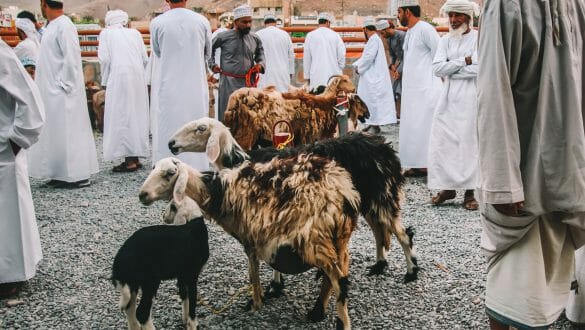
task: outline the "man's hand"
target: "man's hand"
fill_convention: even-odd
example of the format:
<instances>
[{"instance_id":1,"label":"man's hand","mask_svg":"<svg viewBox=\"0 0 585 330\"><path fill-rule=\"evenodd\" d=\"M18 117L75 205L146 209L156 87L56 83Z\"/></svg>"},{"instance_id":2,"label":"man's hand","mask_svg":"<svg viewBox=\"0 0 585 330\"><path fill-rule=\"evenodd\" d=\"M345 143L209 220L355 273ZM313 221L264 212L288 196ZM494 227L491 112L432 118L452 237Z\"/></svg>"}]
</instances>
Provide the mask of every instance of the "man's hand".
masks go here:
<instances>
[{"instance_id":1,"label":"man's hand","mask_svg":"<svg viewBox=\"0 0 585 330\"><path fill-rule=\"evenodd\" d=\"M260 64L255 64L253 68L256 71L262 73L264 73L264 67Z\"/></svg>"},{"instance_id":2,"label":"man's hand","mask_svg":"<svg viewBox=\"0 0 585 330\"><path fill-rule=\"evenodd\" d=\"M465 61L466 65L470 65L472 64L472 60L471 56L467 56L466 58L465 56Z\"/></svg>"},{"instance_id":3,"label":"man's hand","mask_svg":"<svg viewBox=\"0 0 585 330\"><path fill-rule=\"evenodd\" d=\"M221 71L221 69L218 64L216 64L212 67L212 71L215 73L220 73Z\"/></svg>"},{"instance_id":4,"label":"man's hand","mask_svg":"<svg viewBox=\"0 0 585 330\"><path fill-rule=\"evenodd\" d=\"M524 201L514 203L506 204L492 204L493 207L499 212L505 215L510 216L518 216L522 214L521 210L524 206Z\"/></svg>"},{"instance_id":5,"label":"man's hand","mask_svg":"<svg viewBox=\"0 0 585 330\"><path fill-rule=\"evenodd\" d=\"M21 147L15 143L15 142L9 139L10 143L14 156L16 156L19 152L21 149Z\"/></svg>"}]
</instances>

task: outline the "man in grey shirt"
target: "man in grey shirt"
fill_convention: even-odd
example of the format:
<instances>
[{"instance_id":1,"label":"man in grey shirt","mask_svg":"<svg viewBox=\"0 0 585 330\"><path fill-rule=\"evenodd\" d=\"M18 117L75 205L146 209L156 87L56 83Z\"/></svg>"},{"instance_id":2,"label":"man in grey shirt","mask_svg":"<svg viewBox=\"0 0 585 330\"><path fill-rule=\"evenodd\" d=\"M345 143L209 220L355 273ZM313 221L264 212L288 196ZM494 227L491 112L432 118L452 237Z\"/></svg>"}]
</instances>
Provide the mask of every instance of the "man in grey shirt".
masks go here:
<instances>
[{"instance_id":1,"label":"man in grey shirt","mask_svg":"<svg viewBox=\"0 0 585 330\"><path fill-rule=\"evenodd\" d=\"M216 73L221 73L219 85L218 116L218 120L223 120L229 98L232 92L243 87L255 87L246 85L246 75L251 72L252 68L257 72L264 73L264 53L261 41L255 34L250 32L252 17L252 8L246 4L234 9L234 18L235 28L219 33L212 42L212 54L215 54L216 49L221 49L221 54L220 63L215 63L215 57L212 55L209 61L209 66L212 71ZM254 85L255 81L249 81Z\"/></svg>"},{"instance_id":2,"label":"man in grey shirt","mask_svg":"<svg viewBox=\"0 0 585 330\"><path fill-rule=\"evenodd\" d=\"M386 38L388 42L391 59L389 67L391 75L396 106L396 115L399 120L400 117L400 107L401 85L403 61L403 46L405 35L405 31L397 30L392 22L386 21L379 21L376 27L380 32L381 36Z\"/></svg>"}]
</instances>

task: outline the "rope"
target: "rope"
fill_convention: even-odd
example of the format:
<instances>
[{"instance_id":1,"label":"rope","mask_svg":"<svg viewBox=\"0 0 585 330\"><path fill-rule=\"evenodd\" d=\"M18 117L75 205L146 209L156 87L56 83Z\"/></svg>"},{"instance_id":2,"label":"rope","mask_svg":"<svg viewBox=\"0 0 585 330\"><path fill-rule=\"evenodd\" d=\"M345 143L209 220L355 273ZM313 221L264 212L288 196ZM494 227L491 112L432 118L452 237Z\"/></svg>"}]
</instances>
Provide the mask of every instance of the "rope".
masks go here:
<instances>
[{"instance_id":1,"label":"rope","mask_svg":"<svg viewBox=\"0 0 585 330\"><path fill-rule=\"evenodd\" d=\"M224 71L220 69L220 74L230 77L241 79L245 79L245 83L246 87L257 87L260 77L260 68L255 66L251 67L246 73L247 74L237 74Z\"/></svg>"},{"instance_id":2,"label":"rope","mask_svg":"<svg viewBox=\"0 0 585 330\"><path fill-rule=\"evenodd\" d=\"M219 309L214 309L214 307L209 303L203 300L199 294L197 300L197 301L199 305L203 306L210 310L213 314L217 315L221 315L226 310L230 307L232 306L236 299L238 297L243 293L247 291L251 294L252 292L252 287L253 286L249 285L238 289L238 291L229 298L227 303L222 307Z\"/></svg>"},{"instance_id":3,"label":"rope","mask_svg":"<svg viewBox=\"0 0 585 330\"><path fill-rule=\"evenodd\" d=\"M344 99L333 107L336 112L336 115L339 116L343 116L347 114L349 110L349 106L344 106L344 105L349 103L349 98L350 94L346 94L344 91L343 95Z\"/></svg>"}]
</instances>

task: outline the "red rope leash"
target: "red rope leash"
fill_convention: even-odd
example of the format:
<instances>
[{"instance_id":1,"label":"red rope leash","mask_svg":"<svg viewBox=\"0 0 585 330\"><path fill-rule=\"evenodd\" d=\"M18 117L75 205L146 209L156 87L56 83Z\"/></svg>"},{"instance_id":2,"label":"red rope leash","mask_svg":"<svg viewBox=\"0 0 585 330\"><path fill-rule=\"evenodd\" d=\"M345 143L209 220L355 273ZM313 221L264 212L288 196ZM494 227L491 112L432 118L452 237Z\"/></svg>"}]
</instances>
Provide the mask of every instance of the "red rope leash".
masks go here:
<instances>
[{"instance_id":1,"label":"red rope leash","mask_svg":"<svg viewBox=\"0 0 585 330\"><path fill-rule=\"evenodd\" d=\"M247 73L242 75L238 74L230 73L222 70L221 69L220 74L230 77L241 79L245 79L246 88L247 87L257 87L260 77L260 68L254 66L247 71Z\"/></svg>"}]
</instances>

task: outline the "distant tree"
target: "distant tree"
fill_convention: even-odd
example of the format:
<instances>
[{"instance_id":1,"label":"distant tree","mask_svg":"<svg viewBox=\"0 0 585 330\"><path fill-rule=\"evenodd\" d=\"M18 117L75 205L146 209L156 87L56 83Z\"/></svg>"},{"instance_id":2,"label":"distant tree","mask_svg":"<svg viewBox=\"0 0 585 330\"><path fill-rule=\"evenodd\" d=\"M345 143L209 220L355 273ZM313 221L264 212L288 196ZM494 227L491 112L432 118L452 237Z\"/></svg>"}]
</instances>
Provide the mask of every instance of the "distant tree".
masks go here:
<instances>
[{"instance_id":1,"label":"distant tree","mask_svg":"<svg viewBox=\"0 0 585 330\"><path fill-rule=\"evenodd\" d=\"M86 15L81 17L81 18L78 16L70 15L71 20L76 24L90 24L99 23L99 19L97 19L90 15Z\"/></svg>"}]
</instances>

